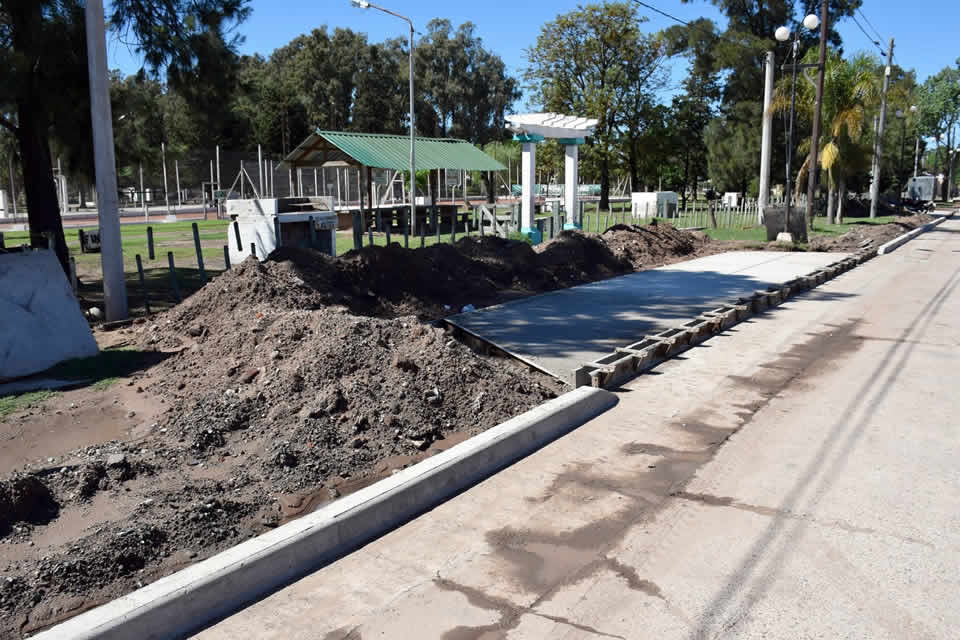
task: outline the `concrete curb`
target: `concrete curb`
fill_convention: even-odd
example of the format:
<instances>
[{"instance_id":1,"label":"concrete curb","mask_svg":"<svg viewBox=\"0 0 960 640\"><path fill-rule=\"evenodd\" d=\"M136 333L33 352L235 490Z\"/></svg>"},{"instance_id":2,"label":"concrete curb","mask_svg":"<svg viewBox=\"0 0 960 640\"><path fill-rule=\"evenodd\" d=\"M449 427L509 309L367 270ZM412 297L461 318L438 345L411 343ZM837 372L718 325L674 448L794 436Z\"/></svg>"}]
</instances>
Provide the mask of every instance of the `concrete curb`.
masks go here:
<instances>
[{"instance_id":1,"label":"concrete curb","mask_svg":"<svg viewBox=\"0 0 960 640\"><path fill-rule=\"evenodd\" d=\"M890 253L902 245L908 242L919 235L932 229L954 215L955 211L951 212L940 217L892 240L879 247L877 251L878 255L885 255Z\"/></svg>"},{"instance_id":2,"label":"concrete curb","mask_svg":"<svg viewBox=\"0 0 960 640\"><path fill-rule=\"evenodd\" d=\"M319 510L248 541L32 637L39 639L154 639L182 637L200 629L357 548L435 506L593 418L618 403L616 396L602 389L578 388Z\"/></svg>"},{"instance_id":3,"label":"concrete curb","mask_svg":"<svg viewBox=\"0 0 960 640\"><path fill-rule=\"evenodd\" d=\"M725 330L752 315L778 305L797 293L811 289L876 256L877 249L867 249L780 285L757 291L750 297L738 299L715 309L707 311L685 323L649 336L588 363L574 370L574 387L614 388L667 360Z\"/></svg>"}]
</instances>

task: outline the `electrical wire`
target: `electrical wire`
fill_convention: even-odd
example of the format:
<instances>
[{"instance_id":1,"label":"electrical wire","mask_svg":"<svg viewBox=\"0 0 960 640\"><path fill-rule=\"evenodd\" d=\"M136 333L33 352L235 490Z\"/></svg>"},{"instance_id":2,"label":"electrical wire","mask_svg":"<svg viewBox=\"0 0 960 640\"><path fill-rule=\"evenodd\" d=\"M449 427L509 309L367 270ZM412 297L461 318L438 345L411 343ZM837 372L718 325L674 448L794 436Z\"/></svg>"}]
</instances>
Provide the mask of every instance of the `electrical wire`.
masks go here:
<instances>
[{"instance_id":1,"label":"electrical wire","mask_svg":"<svg viewBox=\"0 0 960 640\"><path fill-rule=\"evenodd\" d=\"M866 23L881 42L886 40L872 24L860 8L859 7L855 10L860 14L861 17Z\"/></svg>"},{"instance_id":2,"label":"electrical wire","mask_svg":"<svg viewBox=\"0 0 960 640\"><path fill-rule=\"evenodd\" d=\"M880 41L876 40L869 34L867 32L853 14L849 17L851 17L854 22L860 30L867 38L873 45L875 45L881 54L885 53L883 49Z\"/></svg>"},{"instance_id":3,"label":"electrical wire","mask_svg":"<svg viewBox=\"0 0 960 640\"><path fill-rule=\"evenodd\" d=\"M640 0L633 0L633 2L639 5L657 13L682 25L689 27L695 26L690 23L659 9ZM750 48L742 42L732 39L714 31L711 28L710 35L719 39L739 47Z\"/></svg>"}]
</instances>

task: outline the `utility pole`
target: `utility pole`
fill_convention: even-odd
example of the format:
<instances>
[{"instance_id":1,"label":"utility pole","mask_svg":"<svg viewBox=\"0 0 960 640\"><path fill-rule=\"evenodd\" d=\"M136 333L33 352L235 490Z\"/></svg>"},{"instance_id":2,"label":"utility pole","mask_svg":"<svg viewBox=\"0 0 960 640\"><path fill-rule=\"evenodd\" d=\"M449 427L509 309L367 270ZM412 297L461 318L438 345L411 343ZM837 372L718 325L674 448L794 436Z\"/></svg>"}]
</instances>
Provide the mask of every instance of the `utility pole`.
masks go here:
<instances>
[{"instance_id":1,"label":"utility pole","mask_svg":"<svg viewBox=\"0 0 960 640\"><path fill-rule=\"evenodd\" d=\"M818 152L821 123L821 113L822 109L826 54L826 47L828 12L828 0L822 0L821 7L818 70L815 98L814 120L812 126L812 141L810 155L811 162L808 171L808 179L806 213L806 224L812 230L814 217L813 206L816 188L818 171ZM830 217L829 223L833 223L831 211L827 213Z\"/></svg>"},{"instance_id":2,"label":"utility pole","mask_svg":"<svg viewBox=\"0 0 960 640\"><path fill-rule=\"evenodd\" d=\"M104 13L102 0L87 0L85 10L88 67L98 203L99 226L101 241L101 256L106 320L112 321L125 319L128 315L128 307L118 212L116 168L107 64Z\"/></svg>"},{"instance_id":3,"label":"utility pole","mask_svg":"<svg viewBox=\"0 0 960 640\"><path fill-rule=\"evenodd\" d=\"M760 179L758 209L758 222L763 222L764 209L768 206L770 189L770 177L772 154L772 136L773 114L770 109L774 87L774 52L768 51L765 58L765 81L762 134Z\"/></svg>"},{"instance_id":4,"label":"utility pole","mask_svg":"<svg viewBox=\"0 0 960 640\"><path fill-rule=\"evenodd\" d=\"M871 201L870 212L870 218L876 218L879 193L880 165L886 117L886 109L887 95L892 66L892 60L895 40L891 37L888 51L887 64L884 73L884 77L881 106L873 159L872 178L870 190Z\"/></svg>"}]
</instances>

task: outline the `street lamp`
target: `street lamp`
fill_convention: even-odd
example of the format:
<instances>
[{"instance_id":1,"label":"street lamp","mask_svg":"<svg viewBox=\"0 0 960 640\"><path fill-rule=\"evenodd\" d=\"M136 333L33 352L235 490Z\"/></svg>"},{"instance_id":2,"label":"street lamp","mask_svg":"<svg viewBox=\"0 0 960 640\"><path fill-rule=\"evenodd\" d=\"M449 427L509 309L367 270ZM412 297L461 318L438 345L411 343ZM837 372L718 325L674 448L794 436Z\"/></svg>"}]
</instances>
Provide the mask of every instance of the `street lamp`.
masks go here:
<instances>
[{"instance_id":1,"label":"street lamp","mask_svg":"<svg viewBox=\"0 0 960 640\"><path fill-rule=\"evenodd\" d=\"M807 65L801 65L796 62L799 48L799 31L797 31L792 42L792 65L784 65L783 69L792 69L791 100L786 161L786 195L785 232L789 233L790 228L789 224L792 198L791 173L793 146L793 134L796 98L796 86L797 72L798 68L819 67L819 64ZM815 14L809 14L802 21L803 26L810 30L816 29L820 24L820 20ZM780 42L786 42L790 39L791 33L789 27L781 26L775 30L775 38ZM812 142L817 145L817 140ZM812 166L811 171L816 170Z\"/></svg>"},{"instance_id":2,"label":"street lamp","mask_svg":"<svg viewBox=\"0 0 960 640\"><path fill-rule=\"evenodd\" d=\"M410 28L409 37L409 127L410 147L409 151L410 161L410 209L407 227L415 233L416 218L414 214L415 210L415 191L416 187L415 166L415 149L414 80L413 49L414 27L411 20L407 17L365 0L351 0L351 5L357 8L364 9L373 8L406 21Z\"/></svg>"}]
</instances>

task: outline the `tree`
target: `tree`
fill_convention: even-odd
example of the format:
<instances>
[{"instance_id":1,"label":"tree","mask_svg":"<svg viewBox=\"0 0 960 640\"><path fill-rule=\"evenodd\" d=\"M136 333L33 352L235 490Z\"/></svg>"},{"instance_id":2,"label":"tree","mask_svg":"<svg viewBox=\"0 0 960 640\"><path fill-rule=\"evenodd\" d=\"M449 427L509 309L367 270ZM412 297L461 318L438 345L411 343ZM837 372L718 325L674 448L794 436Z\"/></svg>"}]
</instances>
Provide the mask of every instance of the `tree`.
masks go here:
<instances>
[{"instance_id":1,"label":"tree","mask_svg":"<svg viewBox=\"0 0 960 640\"><path fill-rule=\"evenodd\" d=\"M88 167L92 164L84 6L83 0L0 0L0 125L15 135L20 152L33 246L45 246L45 233L53 233L59 260L67 271L67 253L52 172L51 140L55 140ZM160 4L139 0L113 0L110 25L125 38L132 40L146 61L149 74L165 73L171 86L197 95L201 86L205 92L222 79L224 65L239 42L238 36L229 37L231 27L248 17L248 0L168 0Z\"/></svg>"},{"instance_id":2,"label":"tree","mask_svg":"<svg viewBox=\"0 0 960 640\"><path fill-rule=\"evenodd\" d=\"M835 209L841 217L848 183L859 174L864 175L869 168L871 151L863 141L870 111L877 106L880 96L880 74L878 61L872 56L860 53L846 61L837 50L828 50L825 68L822 113L824 128L822 137L818 142L819 166L827 172L828 203L827 208L828 223L832 224ZM806 83L797 85L796 111L807 118L812 118L815 101L814 89ZM778 85L771 108L782 115L790 113L790 81L785 78ZM798 172L796 187L797 196L803 191L807 173L810 169L812 139L807 136L800 139L798 149L807 151L807 155ZM804 62L816 62L817 50L810 50L804 58Z\"/></svg>"},{"instance_id":3,"label":"tree","mask_svg":"<svg viewBox=\"0 0 960 640\"><path fill-rule=\"evenodd\" d=\"M924 133L935 138L936 144L935 166L940 163L940 171L945 177L941 199L948 199L953 169L954 147L957 140L956 128L960 120L960 59L956 67L946 67L933 76L928 77L920 90L918 104L921 115L921 126ZM940 148L944 142L946 151L941 159Z\"/></svg>"},{"instance_id":4,"label":"tree","mask_svg":"<svg viewBox=\"0 0 960 640\"><path fill-rule=\"evenodd\" d=\"M653 92L661 78L658 74L664 55L664 47L659 37L642 34L638 26L647 19L639 16L634 3L613 2L583 6L543 25L535 46L526 51L529 64L524 77L535 98L546 110L596 118L598 123L582 158L587 170L600 175L600 208L608 208L612 163L617 153L616 146L624 130L632 137L638 136L643 110L650 107L643 94Z\"/></svg>"},{"instance_id":5,"label":"tree","mask_svg":"<svg viewBox=\"0 0 960 640\"><path fill-rule=\"evenodd\" d=\"M454 31L449 20L435 19L427 24L426 33L416 45L415 60L416 85L423 108L418 113L417 128L429 135L460 137L480 145L502 138L506 111L520 96L516 80L507 74L505 65L501 58L485 48L472 23L463 23Z\"/></svg>"}]
</instances>

